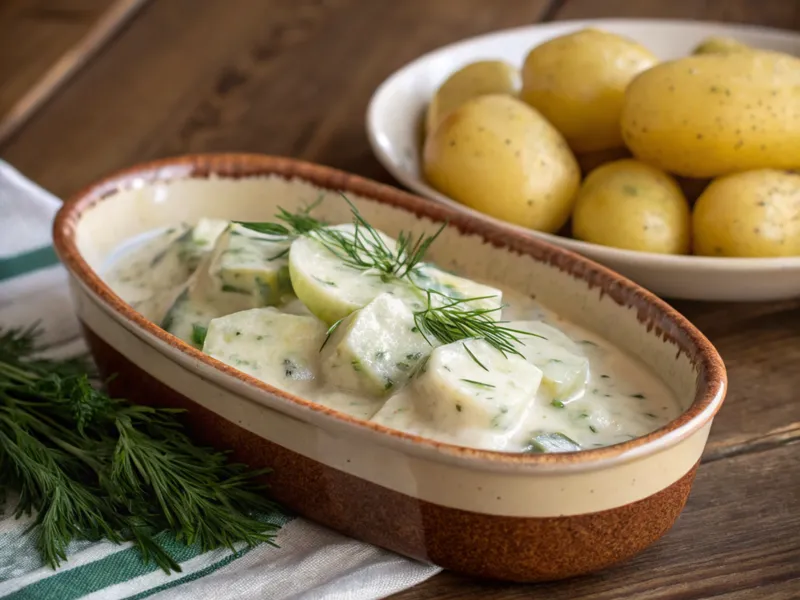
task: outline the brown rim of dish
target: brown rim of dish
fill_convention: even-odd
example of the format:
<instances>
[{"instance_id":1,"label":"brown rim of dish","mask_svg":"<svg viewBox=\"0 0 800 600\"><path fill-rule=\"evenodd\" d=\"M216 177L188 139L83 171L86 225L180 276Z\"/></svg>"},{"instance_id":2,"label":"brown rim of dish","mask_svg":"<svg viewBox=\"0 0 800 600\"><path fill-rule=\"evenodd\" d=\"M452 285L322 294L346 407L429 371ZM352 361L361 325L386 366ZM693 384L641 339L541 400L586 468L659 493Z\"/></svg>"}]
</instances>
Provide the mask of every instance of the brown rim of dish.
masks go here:
<instances>
[{"instance_id":1,"label":"brown rim of dish","mask_svg":"<svg viewBox=\"0 0 800 600\"><path fill-rule=\"evenodd\" d=\"M335 169L295 159L258 154L221 153L185 155L143 163L115 172L80 191L67 200L57 214L53 227L54 244L63 264L115 312L165 343L219 371L312 411L326 414L340 421L432 449L455 458L488 461L497 468L501 462L506 466L598 467L613 462L622 462L650 454L665 446L672 446L709 422L720 408L725 396L727 377L723 361L707 338L684 317L662 300L621 275L573 252L458 212L451 208L383 184ZM75 243L74 232L83 212L118 192L155 183L213 176L234 179L270 175L300 179L322 188L349 192L406 210L419 217L441 222L446 221L463 233L476 234L492 245L542 261L576 278L586 281L590 288L600 287L600 296L609 295L617 304L637 309L637 319L658 336L677 346L677 355L685 354L698 372L699 378L693 403L676 419L646 435L615 445L566 453L526 454L477 449L432 440L379 425L286 393L214 359L168 333L139 314L113 292L82 257Z\"/></svg>"}]
</instances>

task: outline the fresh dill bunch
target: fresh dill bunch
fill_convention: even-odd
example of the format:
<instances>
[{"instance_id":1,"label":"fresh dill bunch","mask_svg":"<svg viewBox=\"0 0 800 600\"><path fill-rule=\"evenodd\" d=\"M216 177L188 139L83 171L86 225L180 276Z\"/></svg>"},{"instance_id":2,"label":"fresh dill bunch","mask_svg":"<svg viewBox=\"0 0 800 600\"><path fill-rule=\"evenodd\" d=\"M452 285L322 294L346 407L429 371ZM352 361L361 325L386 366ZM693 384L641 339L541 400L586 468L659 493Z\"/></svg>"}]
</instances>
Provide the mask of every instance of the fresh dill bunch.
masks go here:
<instances>
[{"instance_id":1,"label":"fresh dill bunch","mask_svg":"<svg viewBox=\"0 0 800 600\"><path fill-rule=\"evenodd\" d=\"M415 324L421 335L431 344L431 337L444 344L470 339L482 339L506 356L510 354L522 356L517 346L523 343L519 336L533 336L543 338L543 336L505 326L508 321L498 321L493 318L493 314L501 311L502 307L482 307L476 303L496 297L487 296L468 298L454 298L432 289L426 289L427 307L414 313ZM465 345L464 348L481 368L488 370Z\"/></svg>"},{"instance_id":2,"label":"fresh dill bunch","mask_svg":"<svg viewBox=\"0 0 800 600\"><path fill-rule=\"evenodd\" d=\"M422 262L429 248L447 225L443 223L439 229L432 235L421 234L417 237L408 232L400 231L393 249L388 245L382 235L363 217L358 209L346 196L342 195L350 208L353 219L353 232L330 228L315 229L309 234L346 265L357 270L374 272L385 278L401 279L411 274Z\"/></svg>"},{"instance_id":3,"label":"fresh dill bunch","mask_svg":"<svg viewBox=\"0 0 800 600\"><path fill-rule=\"evenodd\" d=\"M251 546L261 542L271 543L278 526L258 519L253 513L272 513L276 508L264 495L264 486L255 481L267 471L248 471L241 465L229 464L224 454L194 444L183 432L175 410L137 406L113 397L94 387L77 362L37 359L37 329L0 329L0 490L15 489L20 493L14 515L36 514L32 528L37 536L37 547L45 563L54 568L66 559L67 546L74 539L132 541L146 561L154 561L168 573L181 568L157 542L155 535L166 530L188 544L198 543L203 551L242 542Z\"/></svg>"}]
</instances>

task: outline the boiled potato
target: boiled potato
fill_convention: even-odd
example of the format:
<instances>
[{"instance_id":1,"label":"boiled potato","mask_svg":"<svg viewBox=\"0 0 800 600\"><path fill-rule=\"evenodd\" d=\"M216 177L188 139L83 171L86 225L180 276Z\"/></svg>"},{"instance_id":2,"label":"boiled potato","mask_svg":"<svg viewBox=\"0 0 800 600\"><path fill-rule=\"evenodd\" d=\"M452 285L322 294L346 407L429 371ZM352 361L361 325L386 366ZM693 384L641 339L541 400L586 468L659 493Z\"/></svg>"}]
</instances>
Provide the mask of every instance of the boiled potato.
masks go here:
<instances>
[{"instance_id":1,"label":"boiled potato","mask_svg":"<svg viewBox=\"0 0 800 600\"><path fill-rule=\"evenodd\" d=\"M541 112L563 135L576 153L591 152L623 147L619 124L625 88L634 76L655 64L658 60L651 52L637 43L617 35L593 29L587 29L553 39L531 50L524 62L522 73L522 99Z\"/></svg>"},{"instance_id":2,"label":"boiled potato","mask_svg":"<svg viewBox=\"0 0 800 600\"><path fill-rule=\"evenodd\" d=\"M540 231L555 232L567 221L580 180L579 167L564 139L553 126L536 111L522 101L506 95L487 95L470 100L449 114L426 140L423 153L423 166L426 179L439 191L464 204L491 216Z\"/></svg>"},{"instance_id":3,"label":"boiled potato","mask_svg":"<svg viewBox=\"0 0 800 600\"><path fill-rule=\"evenodd\" d=\"M426 117L426 131L431 133L445 115L471 98L489 94L502 94L517 95L520 85L520 76L517 69L504 61L494 60L487 60L469 64L452 74L439 88L429 104Z\"/></svg>"},{"instance_id":4,"label":"boiled potato","mask_svg":"<svg viewBox=\"0 0 800 600\"><path fill-rule=\"evenodd\" d=\"M711 256L744 257L775 257L800 255L800 173L768 169L751 171L725 176L714 180L700 197L695 206L693 216L694 249L696 254Z\"/></svg>"},{"instance_id":5,"label":"boiled potato","mask_svg":"<svg viewBox=\"0 0 800 600\"><path fill-rule=\"evenodd\" d=\"M675 180L663 171L633 159L624 159L598 167L586 178L577 198L572 221L573 235L578 239L603 245L633 250L669 254L688 254L690 243L690 215L688 203Z\"/></svg>"},{"instance_id":6,"label":"boiled potato","mask_svg":"<svg viewBox=\"0 0 800 600\"><path fill-rule=\"evenodd\" d=\"M732 38L724 37L709 37L701 42L694 50L692 54L724 54L736 52L743 52L752 51L752 48Z\"/></svg>"},{"instance_id":7,"label":"boiled potato","mask_svg":"<svg viewBox=\"0 0 800 600\"><path fill-rule=\"evenodd\" d=\"M800 169L800 59L785 54L762 51L725 54L710 54L693 56L658 65L636 77L627 88L622 115L622 132L626 144L637 158L678 175L696 178L714 177L734 172L762 168Z\"/></svg>"}]
</instances>

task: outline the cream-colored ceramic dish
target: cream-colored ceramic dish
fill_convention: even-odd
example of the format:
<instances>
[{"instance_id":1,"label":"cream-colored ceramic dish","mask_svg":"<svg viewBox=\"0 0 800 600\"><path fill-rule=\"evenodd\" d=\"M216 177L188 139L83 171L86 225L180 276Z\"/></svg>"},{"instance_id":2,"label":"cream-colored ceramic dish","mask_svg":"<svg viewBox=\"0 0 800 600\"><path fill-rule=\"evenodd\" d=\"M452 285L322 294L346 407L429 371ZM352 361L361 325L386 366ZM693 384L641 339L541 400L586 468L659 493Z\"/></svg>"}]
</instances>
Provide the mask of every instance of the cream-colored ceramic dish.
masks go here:
<instances>
[{"instance_id":1,"label":"cream-colored ceramic dish","mask_svg":"<svg viewBox=\"0 0 800 600\"><path fill-rule=\"evenodd\" d=\"M419 126L428 102L439 85L452 73L465 64L482 59L502 59L519 66L530 49L548 39L586 27L594 27L627 36L642 43L663 59L685 56L702 40L709 36L733 37L753 46L800 54L800 34L772 29L686 21L646 20L591 20L571 21L511 29L473 38L438 49L415 60L391 75L375 92L367 110L366 129L375 156L395 178L416 192L468 214L512 229L518 233L536 237L585 255L614 269L663 297L702 300L737 301L775 300L800 296L800 257L759 259L746 259L663 255L612 248L536 231L503 222L462 205L433 189L421 175L419 149Z\"/></svg>"},{"instance_id":2,"label":"cream-colored ceramic dish","mask_svg":"<svg viewBox=\"0 0 800 600\"><path fill-rule=\"evenodd\" d=\"M727 381L722 361L708 341L686 320L657 298L607 269L541 241L515 234L392 188L334 170L292 160L249 155L215 155L178 158L136 167L93 185L64 204L53 230L57 251L69 270L77 311L98 364L106 374L116 373L115 391L139 402L185 407L197 435L221 447L233 449L237 458L257 467L273 467L270 483L275 497L299 513L355 537L462 572L517 581L555 579L596 570L635 554L667 532L683 508L714 417L723 400ZM291 209L317 198L321 191L338 199L321 205L321 216L335 222L345 219L348 210L335 191L343 189L372 224L394 236L400 229L433 230L442 220L451 220L433 248L431 260L472 277L486 277L530 294L642 359L672 388L687 409L679 419L643 438L597 450L556 455L522 455L476 450L437 443L368 423L277 390L199 352L144 319L110 291L98 274L113 249L126 240L153 228L203 216L247 220L270 218L278 205Z\"/></svg>"}]
</instances>

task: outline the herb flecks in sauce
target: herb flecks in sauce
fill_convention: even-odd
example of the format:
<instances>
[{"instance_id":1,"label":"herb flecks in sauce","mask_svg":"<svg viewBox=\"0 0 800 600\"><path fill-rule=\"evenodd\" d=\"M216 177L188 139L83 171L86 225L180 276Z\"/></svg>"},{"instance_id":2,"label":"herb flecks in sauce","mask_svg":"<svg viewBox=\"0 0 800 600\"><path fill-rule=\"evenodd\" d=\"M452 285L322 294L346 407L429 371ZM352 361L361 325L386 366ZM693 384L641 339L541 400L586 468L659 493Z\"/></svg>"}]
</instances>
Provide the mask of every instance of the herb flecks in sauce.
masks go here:
<instances>
[{"instance_id":1,"label":"herb flecks in sauce","mask_svg":"<svg viewBox=\"0 0 800 600\"><path fill-rule=\"evenodd\" d=\"M236 238L229 261L239 261L216 289L226 284L227 300L239 306L267 303L276 308L252 308L280 328L283 319L302 313L308 337L299 336L290 328L280 335L270 328L240 325L215 339L212 355L251 374L308 399L393 427L434 439L483 448L521 451L532 443L529 431L561 431L571 440L586 447L618 443L647 433L677 415L676 406L663 401L671 396L645 369L607 344L550 313L530 297L451 275L423 259L438 235L402 234L395 240L376 230L351 203L352 223L332 226L310 215L310 207L294 213L280 209L273 223L241 223L225 230ZM364 291L347 311L332 312L324 324L313 315L312 297L306 307L293 293L292 272L299 265L319 302L331 302L355 286ZM185 324L188 314L199 327L227 318L200 312L193 298L184 298L163 323L199 347L200 332L170 321L173 316ZM155 250L141 269L118 274L141 288L147 288L147 265ZM462 356L457 362L431 360L448 347ZM249 246L259 246L259 264L243 264ZM186 239L214 237L187 229L178 230ZM225 313L232 317L248 311L237 308ZM376 309L379 296L388 308ZM281 264L272 262L279 249ZM285 240L273 249L274 239ZM437 402L445 412L435 413ZM354 332L363 325L360 337Z\"/></svg>"}]
</instances>

